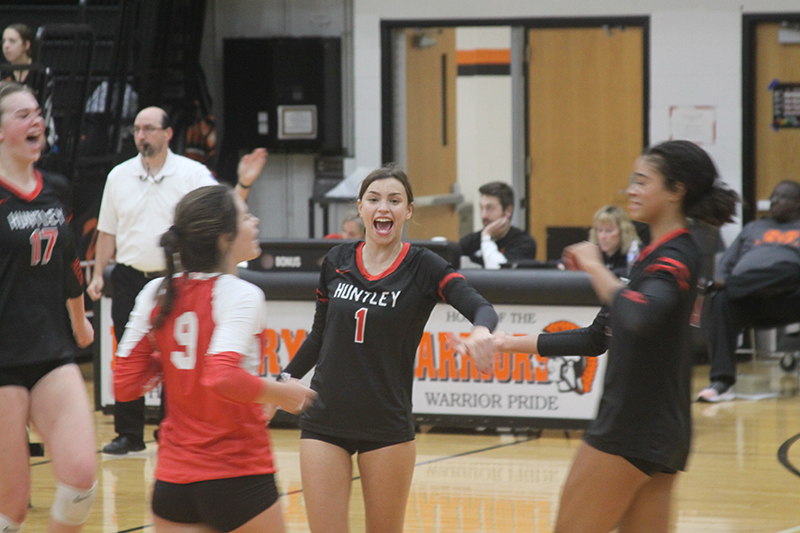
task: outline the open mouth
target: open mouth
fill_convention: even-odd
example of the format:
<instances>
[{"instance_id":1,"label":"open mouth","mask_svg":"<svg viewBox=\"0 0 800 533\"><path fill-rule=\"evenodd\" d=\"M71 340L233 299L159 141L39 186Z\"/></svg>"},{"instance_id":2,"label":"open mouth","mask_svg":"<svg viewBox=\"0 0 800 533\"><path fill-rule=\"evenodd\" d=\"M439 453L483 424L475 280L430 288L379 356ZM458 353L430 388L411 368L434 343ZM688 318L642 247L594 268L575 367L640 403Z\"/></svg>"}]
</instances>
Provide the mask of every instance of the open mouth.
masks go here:
<instances>
[{"instance_id":1,"label":"open mouth","mask_svg":"<svg viewBox=\"0 0 800 533\"><path fill-rule=\"evenodd\" d=\"M26 136L26 141L28 144L35 145L40 145L42 140L42 134L43 133L40 132L36 133L31 133Z\"/></svg>"},{"instance_id":2,"label":"open mouth","mask_svg":"<svg viewBox=\"0 0 800 533\"><path fill-rule=\"evenodd\" d=\"M377 234L382 235L388 235L391 231L393 227L393 220L389 218L385 217L380 217L375 219L374 218L373 226Z\"/></svg>"}]
</instances>

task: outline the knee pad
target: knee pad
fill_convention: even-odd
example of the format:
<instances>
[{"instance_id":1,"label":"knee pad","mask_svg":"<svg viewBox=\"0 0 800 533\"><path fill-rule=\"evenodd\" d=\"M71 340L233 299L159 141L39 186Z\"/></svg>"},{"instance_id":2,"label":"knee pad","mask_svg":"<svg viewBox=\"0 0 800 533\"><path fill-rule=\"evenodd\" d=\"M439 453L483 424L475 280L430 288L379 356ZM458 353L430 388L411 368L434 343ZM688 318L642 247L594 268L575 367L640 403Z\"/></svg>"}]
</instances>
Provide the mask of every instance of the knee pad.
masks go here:
<instances>
[{"instance_id":1,"label":"knee pad","mask_svg":"<svg viewBox=\"0 0 800 533\"><path fill-rule=\"evenodd\" d=\"M23 523L17 523L13 521L6 516L0 513L0 532L6 533L17 533L23 530Z\"/></svg>"},{"instance_id":2,"label":"knee pad","mask_svg":"<svg viewBox=\"0 0 800 533\"><path fill-rule=\"evenodd\" d=\"M81 525L87 521L95 498L96 481L90 489L83 490L72 487L59 482L57 488L51 511L51 517L58 522L66 525L73 526Z\"/></svg>"}]
</instances>

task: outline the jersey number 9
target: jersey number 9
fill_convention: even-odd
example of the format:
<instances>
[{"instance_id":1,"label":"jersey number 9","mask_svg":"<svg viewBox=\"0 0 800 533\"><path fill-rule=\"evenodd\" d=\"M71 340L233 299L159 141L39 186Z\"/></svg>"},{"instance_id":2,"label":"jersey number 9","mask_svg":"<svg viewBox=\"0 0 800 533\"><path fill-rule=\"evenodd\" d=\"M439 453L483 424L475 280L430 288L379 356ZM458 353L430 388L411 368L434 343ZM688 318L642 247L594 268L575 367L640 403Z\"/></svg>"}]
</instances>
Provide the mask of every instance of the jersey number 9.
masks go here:
<instances>
[{"instance_id":1,"label":"jersey number 9","mask_svg":"<svg viewBox=\"0 0 800 533\"><path fill-rule=\"evenodd\" d=\"M186 312L177 317L174 323L174 331L173 335L177 344L184 349L181 351L172 351L170 355L170 360L177 369L184 370L190 370L195 368L198 334L198 320L195 312Z\"/></svg>"}]
</instances>

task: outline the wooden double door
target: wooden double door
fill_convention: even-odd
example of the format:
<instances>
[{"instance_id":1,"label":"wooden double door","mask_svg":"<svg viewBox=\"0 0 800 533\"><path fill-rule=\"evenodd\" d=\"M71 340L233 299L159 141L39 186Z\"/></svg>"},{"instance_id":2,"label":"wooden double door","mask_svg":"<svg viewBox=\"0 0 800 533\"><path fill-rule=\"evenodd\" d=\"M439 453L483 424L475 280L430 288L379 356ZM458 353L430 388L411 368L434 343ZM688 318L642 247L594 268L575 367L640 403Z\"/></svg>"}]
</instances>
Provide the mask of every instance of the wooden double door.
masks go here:
<instances>
[{"instance_id":1,"label":"wooden double door","mask_svg":"<svg viewBox=\"0 0 800 533\"><path fill-rule=\"evenodd\" d=\"M614 27L574 27L532 28L527 30L526 97L520 113L526 113L527 135L526 177L517 184L516 194L527 206L528 228L539 244L539 259L544 259L547 226L588 226L594 212L604 204L620 204L633 161L645 142L644 30L642 26ZM417 195L448 194L457 181L456 28L427 28L427 32L436 36L434 45L421 48L415 42L416 30L406 29L406 99L406 166ZM407 231L408 238L428 238L439 235L458 240L458 215L450 205L419 208ZM509 93L496 98L512 98Z\"/></svg>"}]
</instances>

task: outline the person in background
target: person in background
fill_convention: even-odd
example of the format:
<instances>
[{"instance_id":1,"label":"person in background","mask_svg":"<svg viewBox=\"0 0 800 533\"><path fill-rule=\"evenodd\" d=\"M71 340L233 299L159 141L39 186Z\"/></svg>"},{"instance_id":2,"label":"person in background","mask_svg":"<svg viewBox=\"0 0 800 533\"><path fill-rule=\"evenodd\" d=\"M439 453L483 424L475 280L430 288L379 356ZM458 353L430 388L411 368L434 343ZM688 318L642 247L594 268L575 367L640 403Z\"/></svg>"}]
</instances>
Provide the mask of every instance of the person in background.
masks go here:
<instances>
[{"instance_id":1,"label":"person in background","mask_svg":"<svg viewBox=\"0 0 800 533\"><path fill-rule=\"evenodd\" d=\"M30 27L21 23L15 23L6 27L3 32L3 43L2 48L5 59L9 64L16 65L28 65L32 63L31 48L34 37L34 34ZM14 70L6 74L10 80L29 85L27 82L30 71L26 70Z\"/></svg>"},{"instance_id":2,"label":"person in background","mask_svg":"<svg viewBox=\"0 0 800 533\"><path fill-rule=\"evenodd\" d=\"M470 260L488 269L499 269L500 265L520 259L536 259L537 244L534 238L522 230L511 225L514 206L514 191L508 184L501 182L491 182L480 187L480 214L484 229L464 236L459 243L462 255L468 256Z\"/></svg>"},{"instance_id":3,"label":"person in background","mask_svg":"<svg viewBox=\"0 0 800 533\"><path fill-rule=\"evenodd\" d=\"M601 208L595 213L589 236L589 242L597 245L601 252L605 264L618 278L627 278L630 267L636 259L640 248L636 230L625 210L616 206L609 205Z\"/></svg>"},{"instance_id":4,"label":"person in background","mask_svg":"<svg viewBox=\"0 0 800 533\"><path fill-rule=\"evenodd\" d=\"M29 70L19 70L15 69L2 72L2 78L29 86L33 91L36 98L40 101L46 126L46 134L47 146L53 147L58 139L52 114L53 101L52 90L52 80L41 65L35 65L36 68ZM3 55L8 63L15 66L26 65L32 65L33 61L31 53L32 44L35 36L31 28L23 23L15 23L6 27L3 33Z\"/></svg>"},{"instance_id":5,"label":"person in background","mask_svg":"<svg viewBox=\"0 0 800 533\"><path fill-rule=\"evenodd\" d=\"M345 216L342 222L342 231L341 235L343 239L363 240L365 237L365 228L364 223L359 214L358 211L352 211Z\"/></svg>"},{"instance_id":6,"label":"person in background","mask_svg":"<svg viewBox=\"0 0 800 533\"><path fill-rule=\"evenodd\" d=\"M710 367L710 385L699 393L697 400L703 402L715 402L734 399L732 388L736 380L736 360L737 338L746 325L773 327L800 321L800 182L785 180L775 186L770 197L770 215L747 224L724 254L711 288L713 294L710 306L703 319L707 324Z\"/></svg>"},{"instance_id":7,"label":"person in background","mask_svg":"<svg viewBox=\"0 0 800 533\"><path fill-rule=\"evenodd\" d=\"M341 233L332 233L324 236L325 239L340 239L363 240L365 236L365 229L364 224L357 211L354 210L346 214L342 221L341 228Z\"/></svg>"},{"instance_id":8,"label":"person in background","mask_svg":"<svg viewBox=\"0 0 800 533\"><path fill-rule=\"evenodd\" d=\"M213 185L190 191L176 206L174 224L160 239L167 268L165 277L149 282L140 293L120 344L114 376L115 397L123 401L140 398L161 376L168 390L166 416L161 425L152 507L156 532L284 532L284 526L274 477L275 467L262 404L271 403L297 414L312 402L315 394L296 380L278 382L257 376L262 358L260 339L266 326L266 303L261 289L238 278L238 263L259 257L258 219L249 214L243 200L228 185Z\"/></svg>"},{"instance_id":9,"label":"person in background","mask_svg":"<svg viewBox=\"0 0 800 533\"><path fill-rule=\"evenodd\" d=\"M669 529L672 494L678 472L685 469L691 445L692 338L689 320L696 301L698 271L701 265L701 254L687 228L689 217L718 226L732 220L739 196L722 184L712 159L699 146L687 141L668 141L645 150L634 162L628 193L630 216L651 226L652 243L642 250L631 271L627 286L607 269L598 246L587 242L569 246L563 255L566 266L587 272L603 307L589 327L554 333L512 336L499 332L494 335L502 352L538 353L543 356L574 355L598 356L608 350L608 360L598 414L585 433L562 491L555 529L555 533L604 533L614 530L666 533ZM469 346L459 347L468 352Z\"/></svg>"},{"instance_id":10,"label":"person in background","mask_svg":"<svg viewBox=\"0 0 800 533\"><path fill-rule=\"evenodd\" d=\"M111 275L114 288L111 313L116 341L120 342L136 297L147 282L162 275L165 267L164 257L158 245L158 239L171 225L175 206L186 193L199 187L218 183L207 168L198 162L173 153L168 146L173 134L166 111L157 107L147 107L137 114L132 131L139 154L112 169L105 184L98 220L98 234L93 274L87 290L90 297L95 300L101 297L104 285L103 272L116 253L116 264ZM144 450L145 401L143 397L127 402L116 402L114 411L115 429L118 435L102 449L105 454L120 455ZM235 190L244 200L250 187L261 171L267 159L266 149L258 149L243 157L239 165L238 180Z\"/></svg>"},{"instance_id":11,"label":"person in background","mask_svg":"<svg viewBox=\"0 0 800 533\"><path fill-rule=\"evenodd\" d=\"M0 88L0 532L15 533L22 529L30 501L31 483L27 426L30 422L42 437L50 455L56 484L48 529L49 533L77 533L88 519L95 496L96 478L96 448L92 412L83 378L75 360L78 351L94 341L93 329L84 312L84 280L69 223L71 217L69 183L64 177L33 168L45 145L45 125L39 105L30 89L15 82L2 81Z\"/></svg>"},{"instance_id":12,"label":"person in background","mask_svg":"<svg viewBox=\"0 0 800 533\"><path fill-rule=\"evenodd\" d=\"M311 532L347 532L353 455L357 453L366 517L367 533L401 533L416 458L415 431L411 402L415 356L425 325L436 303L447 302L474 324L470 338L476 346L472 353L476 367L485 372L490 367L494 352L491 332L499 320L492 306L446 261L429 250L402 242L403 226L413 213L413 194L406 173L392 165L372 171L362 182L357 207L367 230L365 240L347 242L332 248L323 261L317 293L317 305L312 330L285 370L286 376L300 378L315 366L311 386L320 397L301 417L300 459L303 490Z\"/></svg>"}]
</instances>

